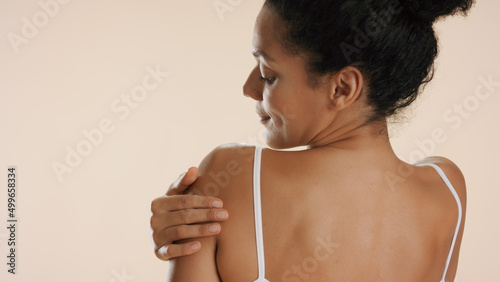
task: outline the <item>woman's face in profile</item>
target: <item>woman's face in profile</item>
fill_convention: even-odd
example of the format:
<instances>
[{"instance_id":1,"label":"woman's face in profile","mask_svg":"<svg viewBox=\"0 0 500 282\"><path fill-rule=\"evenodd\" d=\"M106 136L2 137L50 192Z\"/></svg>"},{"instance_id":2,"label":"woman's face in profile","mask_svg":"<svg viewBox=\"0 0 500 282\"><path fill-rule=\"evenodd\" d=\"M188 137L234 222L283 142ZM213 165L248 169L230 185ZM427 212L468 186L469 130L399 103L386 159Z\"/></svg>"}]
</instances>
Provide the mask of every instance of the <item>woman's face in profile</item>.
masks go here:
<instances>
[{"instance_id":1,"label":"woman's face in profile","mask_svg":"<svg viewBox=\"0 0 500 282\"><path fill-rule=\"evenodd\" d=\"M257 64L250 74L243 88L244 95L256 100L256 111L266 129L266 143L273 148L280 149L306 145L322 137L321 133L332 121L327 119L329 88L328 84L313 89L310 85L306 71L304 57L297 55L293 56L287 53L279 42L277 37L283 30L284 22L269 8L264 5L256 21L252 45L252 52L256 59Z\"/></svg>"}]
</instances>

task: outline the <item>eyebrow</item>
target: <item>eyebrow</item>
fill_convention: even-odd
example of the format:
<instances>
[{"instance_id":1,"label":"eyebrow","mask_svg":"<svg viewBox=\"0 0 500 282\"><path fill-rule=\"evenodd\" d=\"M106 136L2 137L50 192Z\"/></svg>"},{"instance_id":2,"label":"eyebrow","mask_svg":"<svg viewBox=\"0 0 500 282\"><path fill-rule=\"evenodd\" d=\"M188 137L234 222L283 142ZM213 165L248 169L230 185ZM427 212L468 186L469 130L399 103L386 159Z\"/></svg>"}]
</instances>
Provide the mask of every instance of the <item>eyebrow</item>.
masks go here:
<instances>
[{"instance_id":1,"label":"eyebrow","mask_svg":"<svg viewBox=\"0 0 500 282\"><path fill-rule=\"evenodd\" d=\"M262 57L266 60L269 61L274 62L274 59L271 57L266 53L265 52L260 50L255 50L257 51L253 51L252 54L256 57Z\"/></svg>"}]
</instances>

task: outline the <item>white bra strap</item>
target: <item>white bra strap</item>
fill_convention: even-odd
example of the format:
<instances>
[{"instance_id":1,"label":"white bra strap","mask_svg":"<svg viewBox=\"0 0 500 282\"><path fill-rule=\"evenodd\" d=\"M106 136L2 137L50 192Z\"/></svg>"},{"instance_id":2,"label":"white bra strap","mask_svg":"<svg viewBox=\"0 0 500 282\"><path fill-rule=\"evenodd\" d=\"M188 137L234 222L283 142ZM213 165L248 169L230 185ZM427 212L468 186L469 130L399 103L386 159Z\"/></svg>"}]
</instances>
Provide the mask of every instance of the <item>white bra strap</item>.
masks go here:
<instances>
[{"instance_id":1,"label":"white bra strap","mask_svg":"<svg viewBox=\"0 0 500 282\"><path fill-rule=\"evenodd\" d=\"M258 278L253 282L269 282L265 278L265 261L264 256L263 233L262 223L261 204L261 193L260 181L261 163L261 159L262 147L258 146L255 146L254 166L253 175L254 209L255 230L256 234L257 255L258 259Z\"/></svg>"}]
</instances>

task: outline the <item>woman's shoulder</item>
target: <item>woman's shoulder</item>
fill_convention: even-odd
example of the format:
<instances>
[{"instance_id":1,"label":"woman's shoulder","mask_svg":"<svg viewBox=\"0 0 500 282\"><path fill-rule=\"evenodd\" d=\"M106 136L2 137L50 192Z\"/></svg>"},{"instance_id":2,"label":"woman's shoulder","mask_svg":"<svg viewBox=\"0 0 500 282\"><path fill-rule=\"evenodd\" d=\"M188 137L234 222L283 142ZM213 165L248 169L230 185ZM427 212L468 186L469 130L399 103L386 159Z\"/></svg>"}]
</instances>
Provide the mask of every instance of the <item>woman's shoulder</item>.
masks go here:
<instances>
[{"instance_id":1,"label":"woman's shoulder","mask_svg":"<svg viewBox=\"0 0 500 282\"><path fill-rule=\"evenodd\" d=\"M432 156L423 159L415 163L414 165L418 165L431 164L438 166L443 172L446 177L450 182L461 200L464 206L466 199L466 184L464 176L462 172L458 166L454 162L447 158L439 156Z\"/></svg>"},{"instance_id":2,"label":"woman's shoulder","mask_svg":"<svg viewBox=\"0 0 500 282\"><path fill-rule=\"evenodd\" d=\"M216 147L203 159L199 165L199 176L195 183L194 182L189 191L195 194L208 196L221 197L224 191L230 190L229 188L238 187L241 182L248 179L250 169L253 165L255 146L242 143L228 143Z\"/></svg>"},{"instance_id":3,"label":"woman's shoulder","mask_svg":"<svg viewBox=\"0 0 500 282\"><path fill-rule=\"evenodd\" d=\"M210 168L216 168L220 169L227 170L229 174L235 174L241 171L241 169L245 167L249 164L253 164L254 155L256 146L248 144L242 143L226 143L228 144L223 144L216 147L203 159L199 166L201 172Z\"/></svg>"},{"instance_id":4,"label":"woman's shoulder","mask_svg":"<svg viewBox=\"0 0 500 282\"><path fill-rule=\"evenodd\" d=\"M447 220L453 228L454 231L456 224L456 219L458 215L457 204L460 204L463 215L466 213L467 199L466 183L463 175L460 169L455 163L448 159L443 157L432 156L417 162L415 165L431 164L437 166L438 169L429 167L421 167L421 176L423 183L429 184L430 189L425 190L434 198L435 207L439 210L439 214L447 218ZM464 225L465 216L462 217L461 225ZM444 174L444 176L439 174L439 168ZM450 182L446 184L446 178ZM437 187L441 187L441 189L436 189Z\"/></svg>"}]
</instances>

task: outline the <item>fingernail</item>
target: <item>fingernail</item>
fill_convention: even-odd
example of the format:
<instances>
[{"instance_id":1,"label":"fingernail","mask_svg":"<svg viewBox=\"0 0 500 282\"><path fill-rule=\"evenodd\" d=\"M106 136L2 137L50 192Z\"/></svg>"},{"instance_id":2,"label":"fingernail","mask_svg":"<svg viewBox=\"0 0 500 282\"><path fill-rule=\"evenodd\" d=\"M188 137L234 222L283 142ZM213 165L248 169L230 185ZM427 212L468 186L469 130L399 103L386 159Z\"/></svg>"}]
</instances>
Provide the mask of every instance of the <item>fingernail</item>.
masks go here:
<instances>
[{"instance_id":1,"label":"fingernail","mask_svg":"<svg viewBox=\"0 0 500 282\"><path fill-rule=\"evenodd\" d=\"M194 243L190 245L190 248L193 250L198 250L200 247L200 243L198 242L194 242Z\"/></svg>"},{"instance_id":2,"label":"fingernail","mask_svg":"<svg viewBox=\"0 0 500 282\"><path fill-rule=\"evenodd\" d=\"M208 227L208 231L212 233L215 233L220 231L220 226L217 224L212 224L214 225L209 225Z\"/></svg>"},{"instance_id":3,"label":"fingernail","mask_svg":"<svg viewBox=\"0 0 500 282\"><path fill-rule=\"evenodd\" d=\"M212 201L210 204L211 207L218 208L222 208L223 206L223 205L222 201L214 200L216 201Z\"/></svg>"},{"instance_id":4,"label":"fingernail","mask_svg":"<svg viewBox=\"0 0 500 282\"><path fill-rule=\"evenodd\" d=\"M224 219L228 217L228 215L227 211L219 211L215 213L215 217L218 219Z\"/></svg>"},{"instance_id":5,"label":"fingernail","mask_svg":"<svg viewBox=\"0 0 500 282\"><path fill-rule=\"evenodd\" d=\"M162 246L159 250L158 252L161 256L166 257L167 257L168 247L166 246Z\"/></svg>"}]
</instances>

